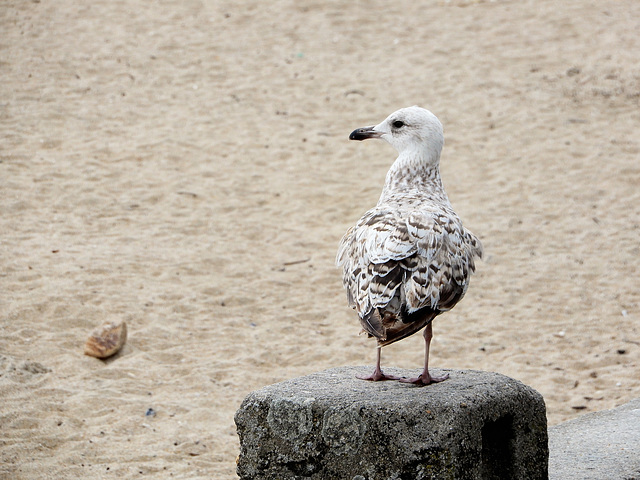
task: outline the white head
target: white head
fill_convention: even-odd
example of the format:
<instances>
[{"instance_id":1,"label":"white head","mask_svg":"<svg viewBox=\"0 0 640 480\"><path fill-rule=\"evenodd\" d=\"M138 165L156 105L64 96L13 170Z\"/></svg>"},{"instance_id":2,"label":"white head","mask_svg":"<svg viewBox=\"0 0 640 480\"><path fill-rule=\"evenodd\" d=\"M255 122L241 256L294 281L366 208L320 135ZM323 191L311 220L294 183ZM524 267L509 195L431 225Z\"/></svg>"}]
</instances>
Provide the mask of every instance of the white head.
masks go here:
<instances>
[{"instance_id":1,"label":"white head","mask_svg":"<svg viewBox=\"0 0 640 480\"><path fill-rule=\"evenodd\" d=\"M401 156L423 157L426 153L427 161L437 163L444 143L444 137L442 125L436 116L428 110L417 106L413 106L398 110L390 115L378 125L356 129L351 133L349 138L353 140L364 140L370 138L380 138L386 141L396 149Z\"/></svg>"}]
</instances>

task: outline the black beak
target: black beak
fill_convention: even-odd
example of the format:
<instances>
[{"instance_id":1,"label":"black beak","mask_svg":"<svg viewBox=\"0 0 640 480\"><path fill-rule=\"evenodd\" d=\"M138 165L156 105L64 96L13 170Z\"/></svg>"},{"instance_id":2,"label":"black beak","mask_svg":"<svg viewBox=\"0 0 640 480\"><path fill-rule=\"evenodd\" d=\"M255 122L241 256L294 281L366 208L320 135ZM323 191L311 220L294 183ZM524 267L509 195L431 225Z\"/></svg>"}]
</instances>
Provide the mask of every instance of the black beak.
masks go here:
<instances>
[{"instance_id":1,"label":"black beak","mask_svg":"<svg viewBox=\"0 0 640 480\"><path fill-rule=\"evenodd\" d=\"M359 128L353 131L349 136L349 140L359 140L359 141L371 138L379 138L382 134L382 133L374 130L375 126Z\"/></svg>"}]
</instances>

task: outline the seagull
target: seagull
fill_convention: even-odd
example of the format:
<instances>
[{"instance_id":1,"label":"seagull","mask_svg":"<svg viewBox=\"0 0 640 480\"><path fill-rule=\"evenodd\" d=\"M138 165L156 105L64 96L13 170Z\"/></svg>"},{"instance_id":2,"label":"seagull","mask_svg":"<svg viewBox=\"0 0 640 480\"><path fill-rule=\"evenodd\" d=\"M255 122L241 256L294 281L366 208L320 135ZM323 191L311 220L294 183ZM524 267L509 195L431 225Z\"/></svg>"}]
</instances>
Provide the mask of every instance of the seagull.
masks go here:
<instances>
[{"instance_id":1,"label":"seagull","mask_svg":"<svg viewBox=\"0 0 640 480\"><path fill-rule=\"evenodd\" d=\"M357 311L364 333L377 339L377 361L373 374L359 378L372 381L393 380L420 385L426 385L446 380L448 375L437 377L430 374L428 367L430 342L433 336L432 322L436 316L453 308L464 296L475 268L475 257L482 258L483 248L478 238L464 227L451 205L442 183L439 171L439 162L444 140L442 124L434 114L424 108L414 106L397 110L378 125L355 129L349 136L349 140L383 139L398 151L398 157L388 171L383 189L377 205L365 213L355 226L348 229L340 243L335 263L343 270L343 281L349 305ZM401 378L383 373L380 366L382 348L424 329L425 346L424 370L417 378Z\"/></svg>"}]
</instances>

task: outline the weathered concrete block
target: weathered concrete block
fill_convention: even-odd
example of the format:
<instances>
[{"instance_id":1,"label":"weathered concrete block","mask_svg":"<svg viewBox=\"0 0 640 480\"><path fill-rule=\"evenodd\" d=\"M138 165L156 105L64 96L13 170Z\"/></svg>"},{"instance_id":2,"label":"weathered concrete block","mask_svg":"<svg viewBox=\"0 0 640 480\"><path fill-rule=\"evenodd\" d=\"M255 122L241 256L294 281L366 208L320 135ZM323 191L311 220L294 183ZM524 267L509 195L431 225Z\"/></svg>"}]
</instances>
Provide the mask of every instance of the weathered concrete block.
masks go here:
<instances>
[{"instance_id":1,"label":"weathered concrete block","mask_svg":"<svg viewBox=\"0 0 640 480\"><path fill-rule=\"evenodd\" d=\"M341 367L271 385L249 394L244 400L235 417L241 448L237 471L241 479L329 479L333 480L472 479L548 479L547 427L544 401L539 393L514 379L492 372L448 370L451 378L441 383L422 387L396 382L369 382L357 379L354 375L369 373L369 367ZM386 368L386 373L403 376L416 376L414 371Z\"/></svg>"},{"instance_id":2,"label":"weathered concrete block","mask_svg":"<svg viewBox=\"0 0 640 480\"><path fill-rule=\"evenodd\" d=\"M549 428L550 457L549 470L551 480L640 480L640 398L614 409L585 414L577 418Z\"/></svg>"}]
</instances>

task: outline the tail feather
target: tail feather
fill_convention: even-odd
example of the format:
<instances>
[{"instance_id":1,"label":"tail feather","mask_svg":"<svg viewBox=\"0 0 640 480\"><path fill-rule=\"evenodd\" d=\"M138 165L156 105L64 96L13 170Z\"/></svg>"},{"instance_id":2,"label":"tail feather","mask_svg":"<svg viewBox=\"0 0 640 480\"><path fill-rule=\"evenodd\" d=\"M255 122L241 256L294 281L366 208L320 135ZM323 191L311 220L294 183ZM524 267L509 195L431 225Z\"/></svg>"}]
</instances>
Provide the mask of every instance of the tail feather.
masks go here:
<instances>
[{"instance_id":1,"label":"tail feather","mask_svg":"<svg viewBox=\"0 0 640 480\"><path fill-rule=\"evenodd\" d=\"M369 335L375 337L380 341L386 339L386 329L383 324L383 322L378 309L373 307L365 316L360 318L360 321L363 328Z\"/></svg>"},{"instance_id":2,"label":"tail feather","mask_svg":"<svg viewBox=\"0 0 640 480\"><path fill-rule=\"evenodd\" d=\"M430 323L441 311L430 307L426 307L411 313L405 312L385 330L385 339L378 338L378 345L383 346L389 345L407 337L419 331Z\"/></svg>"}]
</instances>

